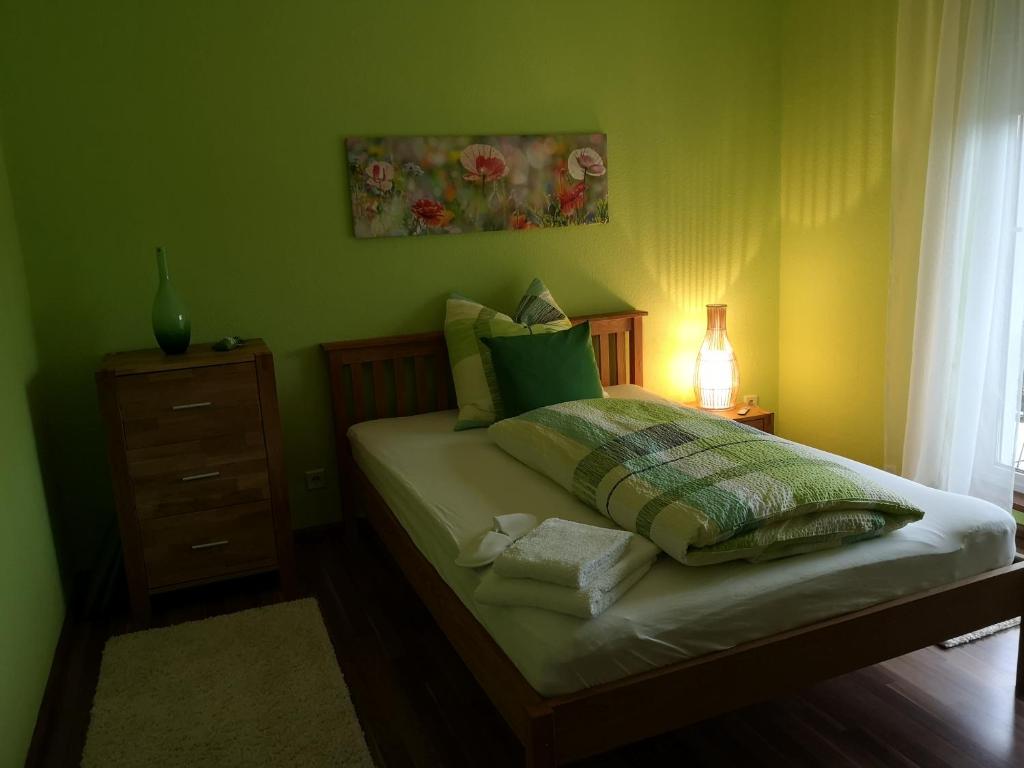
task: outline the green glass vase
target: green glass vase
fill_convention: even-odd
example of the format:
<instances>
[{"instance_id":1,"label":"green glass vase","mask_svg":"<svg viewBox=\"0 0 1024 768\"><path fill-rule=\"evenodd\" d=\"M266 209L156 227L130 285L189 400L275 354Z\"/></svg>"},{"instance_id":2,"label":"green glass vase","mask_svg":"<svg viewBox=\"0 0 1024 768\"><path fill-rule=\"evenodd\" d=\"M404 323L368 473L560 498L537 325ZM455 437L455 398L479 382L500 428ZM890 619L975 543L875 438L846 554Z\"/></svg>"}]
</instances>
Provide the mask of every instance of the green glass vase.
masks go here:
<instances>
[{"instance_id":1,"label":"green glass vase","mask_svg":"<svg viewBox=\"0 0 1024 768\"><path fill-rule=\"evenodd\" d=\"M191 327L188 310L171 283L168 268L166 254L164 248L157 248L156 252L159 283L153 307L152 316L153 332L160 347L166 354L182 354L190 347Z\"/></svg>"}]
</instances>

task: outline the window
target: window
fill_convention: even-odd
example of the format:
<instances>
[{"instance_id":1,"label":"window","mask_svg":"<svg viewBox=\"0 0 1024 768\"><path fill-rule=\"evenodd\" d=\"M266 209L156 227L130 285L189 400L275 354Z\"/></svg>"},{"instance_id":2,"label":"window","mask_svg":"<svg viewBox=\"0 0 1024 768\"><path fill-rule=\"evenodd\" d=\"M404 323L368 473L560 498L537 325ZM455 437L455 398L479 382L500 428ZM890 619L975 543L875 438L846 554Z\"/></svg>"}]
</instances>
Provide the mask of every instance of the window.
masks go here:
<instances>
[{"instance_id":1,"label":"window","mask_svg":"<svg viewBox=\"0 0 1024 768\"><path fill-rule=\"evenodd\" d=\"M1014 473L1014 489L1019 493L1024 493L1024 378L1022 376L1018 385L1017 414L1017 424L1013 458ZM1020 156L1021 169L1018 196L1015 254L1016 272L1024 271L1024 150ZM1016 304L1017 315L1016 320L1017 326L1024 326L1024 321L1021 317L1021 305L1024 305L1024 298L1018 294ZM1018 140L1024 142L1024 114L1018 115L1017 136Z\"/></svg>"}]
</instances>

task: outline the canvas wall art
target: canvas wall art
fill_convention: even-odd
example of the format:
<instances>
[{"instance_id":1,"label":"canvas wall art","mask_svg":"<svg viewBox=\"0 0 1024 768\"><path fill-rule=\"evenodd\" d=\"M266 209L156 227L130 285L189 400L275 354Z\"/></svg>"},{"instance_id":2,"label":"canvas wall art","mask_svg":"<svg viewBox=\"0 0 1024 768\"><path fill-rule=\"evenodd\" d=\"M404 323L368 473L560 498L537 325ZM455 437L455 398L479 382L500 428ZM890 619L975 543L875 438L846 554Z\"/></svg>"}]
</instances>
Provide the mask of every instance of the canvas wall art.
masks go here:
<instances>
[{"instance_id":1,"label":"canvas wall art","mask_svg":"<svg viewBox=\"0 0 1024 768\"><path fill-rule=\"evenodd\" d=\"M608 188L606 135L598 133L541 135L348 138L346 144L355 235L360 238L546 228L608 222Z\"/></svg>"}]
</instances>

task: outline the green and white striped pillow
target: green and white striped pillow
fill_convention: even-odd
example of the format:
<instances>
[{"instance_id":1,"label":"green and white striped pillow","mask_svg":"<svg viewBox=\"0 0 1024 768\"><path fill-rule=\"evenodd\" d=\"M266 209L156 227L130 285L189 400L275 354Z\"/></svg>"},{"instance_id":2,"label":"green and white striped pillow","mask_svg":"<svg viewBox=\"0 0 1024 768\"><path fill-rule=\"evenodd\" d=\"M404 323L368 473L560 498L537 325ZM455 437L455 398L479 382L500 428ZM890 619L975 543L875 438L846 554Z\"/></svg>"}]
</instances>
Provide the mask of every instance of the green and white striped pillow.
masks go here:
<instances>
[{"instance_id":1,"label":"green and white striped pillow","mask_svg":"<svg viewBox=\"0 0 1024 768\"><path fill-rule=\"evenodd\" d=\"M503 416L501 398L491 360L490 350L479 340L485 338L555 332L571 328L571 323L540 279L534 279L521 300L513 318L454 293L447 301L444 330L459 409L455 430L487 427Z\"/></svg>"}]
</instances>

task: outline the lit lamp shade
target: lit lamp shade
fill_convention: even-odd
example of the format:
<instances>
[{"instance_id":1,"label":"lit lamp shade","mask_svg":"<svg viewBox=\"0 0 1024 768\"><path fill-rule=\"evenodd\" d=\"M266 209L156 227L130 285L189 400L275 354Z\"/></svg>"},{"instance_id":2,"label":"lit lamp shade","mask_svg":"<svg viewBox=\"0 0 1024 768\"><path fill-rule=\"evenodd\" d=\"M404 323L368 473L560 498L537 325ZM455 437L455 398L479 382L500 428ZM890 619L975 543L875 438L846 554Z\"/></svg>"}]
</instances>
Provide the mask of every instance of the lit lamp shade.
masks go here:
<instances>
[{"instance_id":1,"label":"lit lamp shade","mask_svg":"<svg viewBox=\"0 0 1024 768\"><path fill-rule=\"evenodd\" d=\"M735 403L739 385L739 366L726 330L726 304L708 304L707 309L707 331L697 357L694 379L695 394L701 408L712 410L730 409Z\"/></svg>"}]
</instances>

